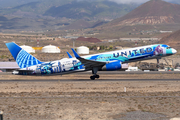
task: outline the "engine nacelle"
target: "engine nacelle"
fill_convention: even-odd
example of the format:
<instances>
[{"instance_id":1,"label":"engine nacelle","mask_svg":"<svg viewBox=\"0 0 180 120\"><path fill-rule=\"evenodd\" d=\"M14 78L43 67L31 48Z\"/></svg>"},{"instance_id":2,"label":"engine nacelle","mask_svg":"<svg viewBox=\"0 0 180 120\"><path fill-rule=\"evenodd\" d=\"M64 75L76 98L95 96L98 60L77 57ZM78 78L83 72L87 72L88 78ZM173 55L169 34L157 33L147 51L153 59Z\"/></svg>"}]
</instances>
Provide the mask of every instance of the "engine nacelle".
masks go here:
<instances>
[{"instance_id":1,"label":"engine nacelle","mask_svg":"<svg viewBox=\"0 0 180 120\"><path fill-rule=\"evenodd\" d=\"M102 67L102 70L105 71L112 71L117 70L122 68L121 63L120 61L114 61L116 62L112 62L107 64Z\"/></svg>"}]
</instances>

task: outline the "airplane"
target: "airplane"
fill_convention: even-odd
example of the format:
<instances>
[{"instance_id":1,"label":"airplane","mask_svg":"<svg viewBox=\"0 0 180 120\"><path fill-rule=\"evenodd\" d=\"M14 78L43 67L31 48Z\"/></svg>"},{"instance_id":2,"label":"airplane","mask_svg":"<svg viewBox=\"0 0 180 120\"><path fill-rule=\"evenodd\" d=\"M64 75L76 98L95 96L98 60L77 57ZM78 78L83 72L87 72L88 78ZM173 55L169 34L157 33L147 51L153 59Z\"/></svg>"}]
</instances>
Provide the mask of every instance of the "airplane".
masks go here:
<instances>
[{"instance_id":1,"label":"airplane","mask_svg":"<svg viewBox=\"0 0 180 120\"><path fill-rule=\"evenodd\" d=\"M73 57L67 52L69 58L62 58L64 59L48 62L43 62L39 60L30 54L28 53L16 44L13 42L10 43L6 43L6 45L9 50L16 61L20 69L13 71L13 74L18 75L59 75L88 71L92 71L93 76L90 76L90 79L93 80L100 77L97 73L99 71L112 71L119 70L123 67L122 66L123 63L127 63L145 60L153 59L157 59L158 64L160 59L167 56L174 55L177 51L169 46L164 44L147 45L147 46L138 47L127 49L101 53L83 56L79 56L74 49L71 48L73 53L75 57Z\"/></svg>"}]
</instances>

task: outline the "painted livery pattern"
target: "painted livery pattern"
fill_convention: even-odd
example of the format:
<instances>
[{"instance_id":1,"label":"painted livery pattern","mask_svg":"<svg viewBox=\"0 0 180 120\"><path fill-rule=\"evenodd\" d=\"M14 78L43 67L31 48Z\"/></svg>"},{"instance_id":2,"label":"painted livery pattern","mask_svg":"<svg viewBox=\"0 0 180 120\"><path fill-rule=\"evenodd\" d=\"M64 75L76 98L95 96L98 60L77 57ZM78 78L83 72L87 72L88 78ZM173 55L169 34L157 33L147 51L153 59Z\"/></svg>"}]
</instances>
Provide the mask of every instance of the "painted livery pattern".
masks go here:
<instances>
[{"instance_id":1,"label":"painted livery pattern","mask_svg":"<svg viewBox=\"0 0 180 120\"><path fill-rule=\"evenodd\" d=\"M39 64L44 63L42 62L41 62L30 54L28 53L20 47L14 43L12 42L10 43L6 43L6 45L10 51L12 55L16 61L19 67L21 68L25 68Z\"/></svg>"},{"instance_id":2,"label":"painted livery pattern","mask_svg":"<svg viewBox=\"0 0 180 120\"><path fill-rule=\"evenodd\" d=\"M169 46L165 45L150 45L152 46L139 47L135 49L133 49L121 50L110 53L111 54L107 53L108 54L104 53L99 55L93 55L89 57L88 57L85 59L100 61L113 61L118 60L122 62L131 62L131 60L136 60L143 59L155 56L162 56L166 54L173 54L172 52L172 48L171 50L167 50L165 49Z\"/></svg>"},{"instance_id":3,"label":"painted livery pattern","mask_svg":"<svg viewBox=\"0 0 180 120\"><path fill-rule=\"evenodd\" d=\"M39 64L41 64L41 62L31 55L24 50L22 49L17 56L16 61L18 64L20 68L24 68Z\"/></svg>"}]
</instances>

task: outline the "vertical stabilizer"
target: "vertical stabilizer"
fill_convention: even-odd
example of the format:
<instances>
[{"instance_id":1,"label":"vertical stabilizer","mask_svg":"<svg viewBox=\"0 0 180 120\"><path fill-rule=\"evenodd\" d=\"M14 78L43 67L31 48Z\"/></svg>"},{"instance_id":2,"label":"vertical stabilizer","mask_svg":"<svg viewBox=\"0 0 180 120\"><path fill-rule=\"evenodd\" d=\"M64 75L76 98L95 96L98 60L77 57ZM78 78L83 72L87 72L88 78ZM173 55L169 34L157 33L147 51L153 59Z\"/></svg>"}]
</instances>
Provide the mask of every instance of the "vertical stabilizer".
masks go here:
<instances>
[{"instance_id":1,"label":"vertical stabilizer","mask_svg":"<svg viewBox=\"0 0 180 120\"><path fill-rule=\"evenodd\" d=\"M70 49L73 51L74 55L77 59L80 58L81 58L73 48Z\"/></svg>"},{"instance_id":2,"label":"vertical stabilizer","mask_svg":"<svg viewBox=\"0 0 180 120\"><path fill-rule=\"evenodd\" d=\"M73 58L68 51L67 53L69 57L69 58Z\"/></svg>"},{"instance_id":3,"label":"vertical stabilizer","mask_svg":"<svg viewBox=\"0 0 180 120\"><path fill-rule=\"evenodd\" d=\"M24 68L29 67L35 65L41 64L42 62L37 59L30 54L28 53L16 44L13 42L9 43L6 43L6 45L14 58L15 59L17 63L20 68Z\"/></svg>"}]
</instances>

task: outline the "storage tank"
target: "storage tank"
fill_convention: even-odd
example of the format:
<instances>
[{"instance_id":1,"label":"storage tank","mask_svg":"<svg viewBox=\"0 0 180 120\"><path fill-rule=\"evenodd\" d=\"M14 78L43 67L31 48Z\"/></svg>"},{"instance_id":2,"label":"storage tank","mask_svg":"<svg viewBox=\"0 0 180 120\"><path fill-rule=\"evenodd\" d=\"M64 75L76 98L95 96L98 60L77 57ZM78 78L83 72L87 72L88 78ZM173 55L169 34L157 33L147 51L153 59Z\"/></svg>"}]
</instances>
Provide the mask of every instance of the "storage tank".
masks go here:
<instances>
[{"instance_id":1,"label":"storage tank","mask_svg":"<svg viewBox=\"0 0 180 120\"><path fill-rule=\"evenodd\" d=\"M89 54L89 48L85 46L81 46L77 48L77 53L80 54Z\"/></svg>"},{"instance_id":2,"label":"storage tank","mask_svg":"<svg viewBox=\"0 0 180 120\"><path fill-rule=\"evenodd\" d=\"M44 46L41 51L44 53L60 53L60 49L56 46L52 45L47 45L49 46Z\"/></svg>"},{"instance_id":3,"label":"storage tank","mask_svg":"<svg viewBox=\"0 0 180 120\"><path fill-rule=\"evenodd\" d=\"M33 48L29 46L23 45L24 46L19 46L27 52L30 53L35 53L35 49L33 49Z\"/></svg>"}]
</instances>

